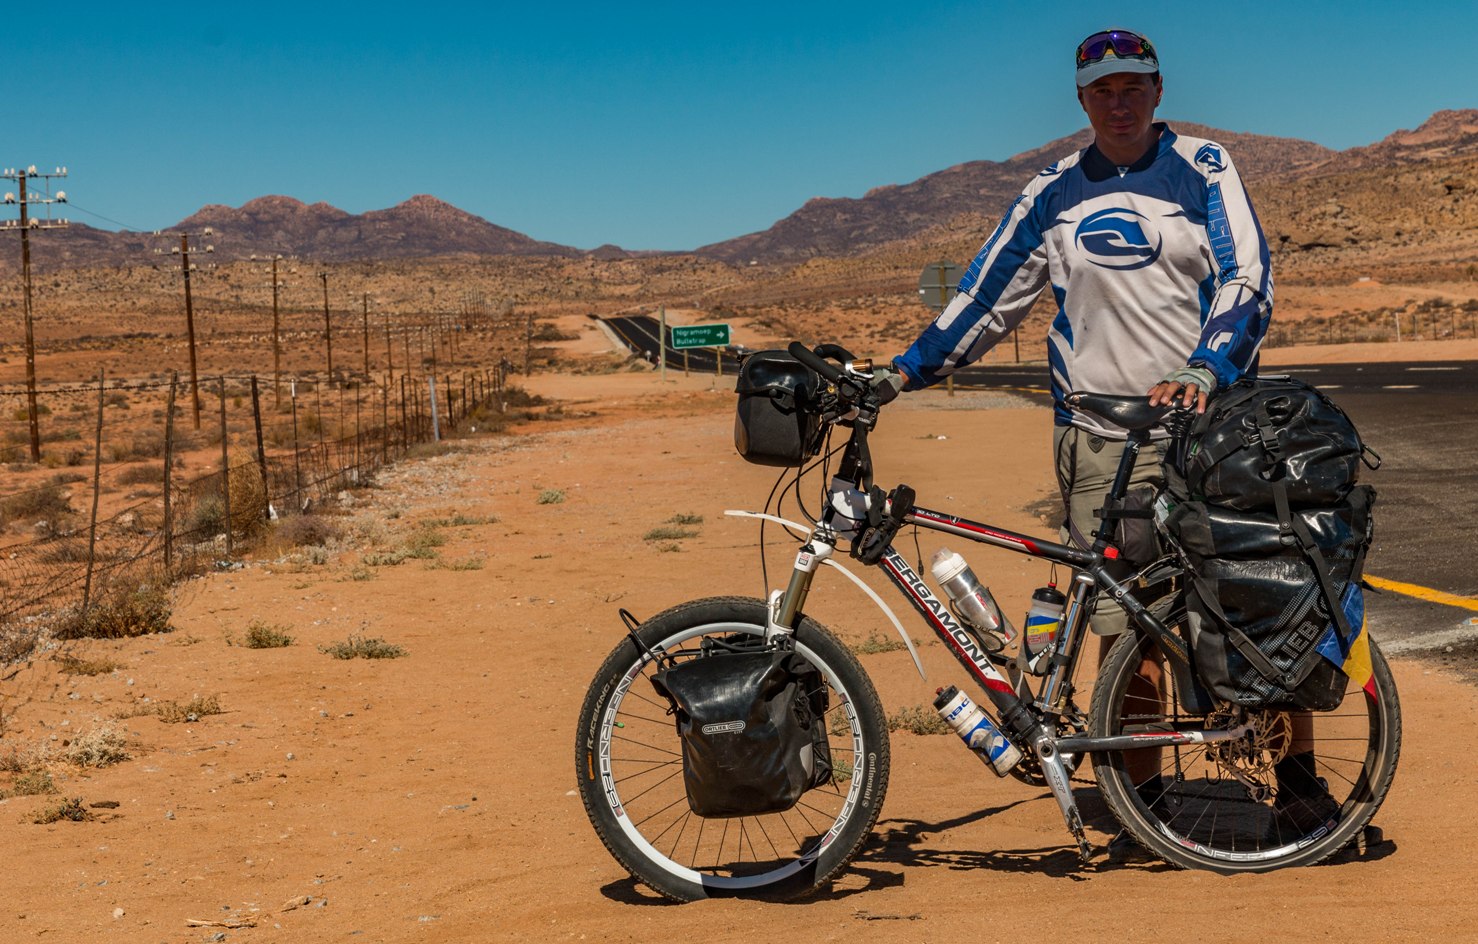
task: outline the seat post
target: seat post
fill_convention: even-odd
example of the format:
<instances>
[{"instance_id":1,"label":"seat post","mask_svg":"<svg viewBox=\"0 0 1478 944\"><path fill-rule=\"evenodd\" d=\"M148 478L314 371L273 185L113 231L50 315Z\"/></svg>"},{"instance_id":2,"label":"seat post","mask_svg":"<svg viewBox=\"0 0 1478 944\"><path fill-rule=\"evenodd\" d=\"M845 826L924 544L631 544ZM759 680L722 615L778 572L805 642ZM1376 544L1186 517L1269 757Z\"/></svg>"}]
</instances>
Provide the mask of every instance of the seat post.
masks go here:
<instances>
[{"instance_id":1,"label":"seat post","mask_svg":"<svg viewBox=\"0 0 1478 944\"><path fill-rule=\"evenodd\" d=\"M1095 534L1094 551L1101 552L1109 543L1109 536L1112 532L1106 512L1117 509L1126 492L1142 446L1151 440L1149 430L1130 430L1126 438L1125 447L1109 491L1105 497L1103 510L1105 514Z\"/></svg>"}]
</instances>

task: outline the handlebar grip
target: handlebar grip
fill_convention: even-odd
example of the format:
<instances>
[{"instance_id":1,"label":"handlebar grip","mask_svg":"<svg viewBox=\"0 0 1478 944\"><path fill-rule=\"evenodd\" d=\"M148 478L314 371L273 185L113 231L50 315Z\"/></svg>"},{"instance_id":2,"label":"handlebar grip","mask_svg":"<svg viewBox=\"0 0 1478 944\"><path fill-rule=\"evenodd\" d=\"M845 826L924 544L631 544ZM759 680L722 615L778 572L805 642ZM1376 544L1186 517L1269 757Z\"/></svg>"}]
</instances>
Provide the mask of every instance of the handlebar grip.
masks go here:
<instances>
[{"instance_id":1,"label":"handlebar grip","mask_svg":"<svg viewBox=\"0 0 1478 944\"><path fill-rule=\"evenodd\" d=\"M786 350L800 362L814 370L829 381L836 383L841 379L842 373L838 368L823 359L804 345L797 341L792 341Z\"/></svg>"},{"instance_id":2,"label":"handlebar grip","mask_svg":"<svg viewBox=\"0 0 1478 944\"><path fill-rule=\"evenodd\" d=\"M852 361L856 359L852 353L838 344L830 343L824 343L817 346L814 351L818 356L846 362Z\"/></svg>"}]
</instances>

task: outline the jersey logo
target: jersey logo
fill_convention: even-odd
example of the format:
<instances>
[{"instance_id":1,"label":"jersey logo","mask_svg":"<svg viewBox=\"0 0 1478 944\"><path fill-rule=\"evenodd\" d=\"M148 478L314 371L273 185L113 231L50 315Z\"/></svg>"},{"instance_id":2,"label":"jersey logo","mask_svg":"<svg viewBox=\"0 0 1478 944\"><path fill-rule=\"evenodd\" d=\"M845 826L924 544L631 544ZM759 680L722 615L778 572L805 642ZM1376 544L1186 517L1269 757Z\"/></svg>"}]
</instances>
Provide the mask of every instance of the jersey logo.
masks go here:
<instances>
[{"instance_id":1,"label":"jersey logo","mask_svg":"<svg viewBox=\"0 0 1478 944\"><path fill-rule=\"evenodd\" d=\"M1046 177L1058 173L1058 167L1060 161L1051 164L1044 169L1039 174L1040 177Z\"/></svg>"},{"instance_id":2,"label":"jersey logo","mask_svg":"<svg viewBox=\"0 0 1478 944\"><path fill-rule=\"evenodd\" d=\"M1083 219L1074 233L1077 245L1089 262L1104 268L1120 270L1138 269L1153 264L1161 254L1162 238L1149 224L1149 219L1142 214L1126 208L1111 208L1096 212Z\"/></svg>"},{"instance_id":3,"label":"jersey logo","mask_svg":"<svg viewBox=\"0 0 1478 944\"><path fill-rule=\"evenodd\" d=\"M1194 163L1200 165L1210 172L1220 172L1225 170L1225 164L1223 160L1221 150L1217 145L1208 143L1202 146L1196 153L1194 157Z\"/></svg>"}]
</instances>

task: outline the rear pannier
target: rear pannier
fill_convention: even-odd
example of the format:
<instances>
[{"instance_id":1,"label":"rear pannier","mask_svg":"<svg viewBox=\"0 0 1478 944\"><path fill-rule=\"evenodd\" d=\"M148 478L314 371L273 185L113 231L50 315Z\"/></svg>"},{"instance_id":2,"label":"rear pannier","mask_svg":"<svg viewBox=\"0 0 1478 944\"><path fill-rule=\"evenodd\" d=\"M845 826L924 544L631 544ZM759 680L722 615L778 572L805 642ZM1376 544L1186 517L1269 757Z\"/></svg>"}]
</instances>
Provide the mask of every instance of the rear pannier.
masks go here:
<instances>
[{"instance_id":1,"label":"rear pannier","mask_svg":"<svg viewBox=\"0 0 1478 944\"><path fill-rule=\"evenodd\" d=\"M818 453L824 432L816 402L823 385L820 376L784 351L761 351L747 357L741 365L736 388L739 397L734 432L736 450L747 461L761 465L791 467L799 466Z\"/></svg>"}]
</instances>

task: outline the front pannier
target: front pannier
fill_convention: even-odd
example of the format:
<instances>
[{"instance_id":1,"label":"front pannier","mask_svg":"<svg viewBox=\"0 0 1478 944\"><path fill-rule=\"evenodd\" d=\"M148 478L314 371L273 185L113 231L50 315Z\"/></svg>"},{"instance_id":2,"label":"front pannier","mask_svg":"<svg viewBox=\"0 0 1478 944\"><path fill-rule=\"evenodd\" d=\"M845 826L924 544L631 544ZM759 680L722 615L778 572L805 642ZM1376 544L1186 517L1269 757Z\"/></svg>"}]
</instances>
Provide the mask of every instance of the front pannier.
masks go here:
<instances>
[{"instance_id":1,"label":"front pannier","mask_svg":"<svg viewBox=\"0 0 1478 944\"><path fill-rule=\"evenodd\" d=\"M824 432L816 402L823 385L819 375L784 351L759 351L743 360L735 389L739 396L734 433L736 451L747 461L760 465L791 467L799 466L818 453Z\"/></svg>"},{"instance_id":2,"label":"front pannier","mask_svg":"<svg viewBox=\"0 0 1478 944\"><path fill-rule=\"evenodd\" d=\"M805 791L830 781L832 770L825 720L828 697L825 681L819 670L796 652L785 650L734 652L714 650L656 673L651 683L672 705L681 742L687 802L694 813L707 817L739 817L781 812L792 808Z\"/></svg>"}]
</instances>

